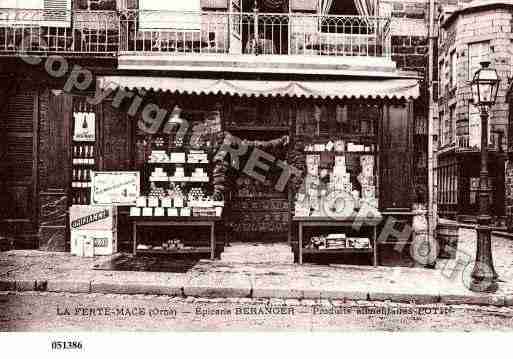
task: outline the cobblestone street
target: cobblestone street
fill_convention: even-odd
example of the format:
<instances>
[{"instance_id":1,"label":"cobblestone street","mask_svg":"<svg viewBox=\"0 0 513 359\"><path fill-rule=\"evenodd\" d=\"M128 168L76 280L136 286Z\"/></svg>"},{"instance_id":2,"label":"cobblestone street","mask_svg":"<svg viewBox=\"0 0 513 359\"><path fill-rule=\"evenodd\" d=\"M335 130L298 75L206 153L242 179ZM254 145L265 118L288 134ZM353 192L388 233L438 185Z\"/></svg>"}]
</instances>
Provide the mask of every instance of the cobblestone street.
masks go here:
<instances>
[{"instance_id":1,"label":"cobblestone street","mask_svg":"<svg viewBox=\"0 0 513 359\"><path fill-rule=\"evenodd\" d=\"M513 309L504 307L457 305L428 305L418 306L385 302L310 300L258 300L242 298L210 299L139 295L44 293L29 292L19 293L3 292L0 296L0 331L55 331L124 330L128 331L147 330L186 331L193 330L249 330L253 331L268 330L297 330L306 331L335 330L339 331L366 330L394 331L399 330L433 330L437 331L460 330L507 330L513 327Z\"/></svg>"}]
</instances>

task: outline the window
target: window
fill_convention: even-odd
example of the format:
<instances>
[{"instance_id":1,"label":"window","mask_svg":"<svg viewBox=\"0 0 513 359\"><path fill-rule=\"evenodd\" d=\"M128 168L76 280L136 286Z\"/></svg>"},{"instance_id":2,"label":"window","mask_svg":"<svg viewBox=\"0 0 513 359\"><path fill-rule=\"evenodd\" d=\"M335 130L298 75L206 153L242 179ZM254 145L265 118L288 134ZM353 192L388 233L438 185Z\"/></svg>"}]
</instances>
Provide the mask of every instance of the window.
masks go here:
<instances>
[{"instance_id":1,"label":"window","mask_svg":"<svg viewBox=\"0 0 513 359\"><path fill-rule=\"evenodd\" d=\"M456 86L457 86L457 60L456 51L453 51L450 56L450 87L453 88Z\"/></svg>"},{"instance_id":2,"label":"window","mask_svg":"<svg viewBox=\"0 0 513 359\"><path fill-rule=\"evenodd\" d=\"M200 0L175 0L171 1L153 0L139 0L139 10L143 10L140 15L140 25L142 30L164 30L199 31L201 27L201 7ZM148 10L156 10L159 12L151 12Z\"/></svg>"},{"instance_id":3,"label":"window","mask_svg":"<svg viewBox=\"0 0 513 359\"><path fill-rule=\"evenodd\" d=\"M480 149L481 145L481 120L480 116L479 109L471 103L469 103L469 125L468 123L469 129L469 147L474 147ZM490 139L491 135L490 130L490 121L488 121L488 142L491 143Z\"/></svg>"},{"instance_id":4,"label":"window","mask_svg":"<svg viewBox=\"0 0 513 359\"><path fill-rule=\"evenodd\" d=\"M455 105L454 105L450 107L449 116L449 143L454 143L456 135L456 130L455 109Z\"/></svg>"},{"instance_id":5,"label":"window","mask_svg":"<svg viewBox=\"0 0 513 359\"><path fill-rule=\"evenodd\" d=\"M469 61L468 66L469 71L468 75L468 79L472 80L475 73L480 67L480 62L487 60L490 60L490 41L484 41L482 42L478 42L469 44L468 53L469 53L468 57Z\"/></svg>"},{"instance_id":6,"label":"window","mask_svg":"<svg viewBox=\"0 0 513 359\"><path fill-rule=\"evenodd\" d=\"M44 10L48 11L34 11L28 12L20 17L19 10L3 11L2 20L8 20L15 22L16 24L31 25L39 25L45 27L71 27L71 15L70 11L71 7L71 0L0 0L0 8L9 9L21 9Z\"/></svg>"},{"instance_id":7,"label":"window","mask_svg":"<svg viewBox=\"0 0 513 359\"><path fill-rule=\"evenodd\" d=\"M369 27L373 23L369 23L363 18L358 17L350 18L342 18L335 15L359 15L359 14L354 1L342 1L328 0L323 2L322 2L320 11L322 15L328 15L322 18L321 28L321 32L331 33L365 34L369 33Z\"/></svg>"}]
</instances>

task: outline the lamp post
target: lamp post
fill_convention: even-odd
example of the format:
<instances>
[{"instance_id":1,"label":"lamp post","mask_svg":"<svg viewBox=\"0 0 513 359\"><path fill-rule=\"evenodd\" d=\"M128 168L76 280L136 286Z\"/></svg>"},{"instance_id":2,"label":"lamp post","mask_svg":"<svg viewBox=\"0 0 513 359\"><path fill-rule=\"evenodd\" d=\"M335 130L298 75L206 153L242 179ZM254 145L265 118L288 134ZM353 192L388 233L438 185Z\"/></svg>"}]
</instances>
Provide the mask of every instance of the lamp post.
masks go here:
<instances>
[{"instance_id":1,"label":"lamp post","mask_svg":"<svg viewBox=\"0 0 513 359\"><path fill-rule=\"evenodd\" d=\"M470 290L478 292L495 292L498 288L497 282L498 276L494 268L491 246L491 235L490 194L488 168L488 126L489 110L496 100L500 81L497 74L496 70L489 68L490 62L486 61L481 63L481 68L477 70L471 83L472 95L474 104L479 108L481 120L481 162L479 196L479 213L477 219L477 248L476 259L471 276Z\"/></svg>"}]
</instances>

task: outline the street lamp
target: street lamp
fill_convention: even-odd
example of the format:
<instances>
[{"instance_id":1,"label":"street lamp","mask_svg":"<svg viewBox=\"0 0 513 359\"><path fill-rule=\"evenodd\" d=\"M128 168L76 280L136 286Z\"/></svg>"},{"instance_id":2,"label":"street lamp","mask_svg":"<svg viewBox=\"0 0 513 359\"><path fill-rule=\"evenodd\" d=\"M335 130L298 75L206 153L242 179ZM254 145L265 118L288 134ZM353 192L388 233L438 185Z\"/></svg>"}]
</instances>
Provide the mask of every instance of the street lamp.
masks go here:
<instances>
[{"instance_id":1,"label":"street lamp","mask_svg":"<svg viewBox=\"0 0 513 359\"><path fill-rule=\"evenodd\" d=\"M478 292L495 292L498 288L497 282L498 276L494 268L491 247L491 235L490 196L491 192L489 187L488 172L488 125L489 111L496 101L500 81L496 70L489 68L490 62L485 61L481 63L481 68L477 70L471 83L473 101L474 105L479 108L481 120L481 162L479 196L479 213L477 219L477 251L475 264L471 276L470 290Z\"/></svg>"}]
</instances>

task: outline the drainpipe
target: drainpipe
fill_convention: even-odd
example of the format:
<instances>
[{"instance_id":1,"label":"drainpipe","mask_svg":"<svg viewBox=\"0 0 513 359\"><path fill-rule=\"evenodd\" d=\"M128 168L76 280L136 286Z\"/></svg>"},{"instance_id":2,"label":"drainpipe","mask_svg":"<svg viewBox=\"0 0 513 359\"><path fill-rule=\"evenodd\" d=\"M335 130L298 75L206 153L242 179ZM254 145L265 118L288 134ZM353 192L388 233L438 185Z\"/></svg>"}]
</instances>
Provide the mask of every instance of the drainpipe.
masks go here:
<instances>
[{"instance_id":1,"label":"drainpipe","mask_svg":"<svg viewBox=\"0 0 513 359\"><path fill-rule=\"evenodd\" d=\"M436 193L435 186L436 180L434 171L436 159L434 152L434 126L435 114L434 91L434 83L435 79L433 78L434 72L434 59L435 41L437 41L437 35L435 32L435 0L429 0L429 16L428 39L428 94L429 98L428 111L428 214L429 218L428 223L428 232L431 238L434 238L435 230L437 222L437 214Z\"/></svg>"}]
</instances>

